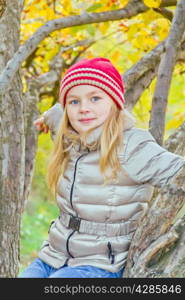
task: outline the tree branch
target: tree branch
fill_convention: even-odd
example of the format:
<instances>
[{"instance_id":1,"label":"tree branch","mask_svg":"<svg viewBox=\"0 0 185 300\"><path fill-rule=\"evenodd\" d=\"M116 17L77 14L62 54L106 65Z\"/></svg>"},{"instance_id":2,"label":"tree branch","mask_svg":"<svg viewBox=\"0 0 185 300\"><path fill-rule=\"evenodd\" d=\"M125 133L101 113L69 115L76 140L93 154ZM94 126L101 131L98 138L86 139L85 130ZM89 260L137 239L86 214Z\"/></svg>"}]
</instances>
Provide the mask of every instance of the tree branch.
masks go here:
<instances>
[{"instance_id":1,"label":"tree branch","mask_svg":"<svg viewBox=\"0 0 185 300\"><path fill-rule=\"evenodd\" d=\"M178 53L180 49L181 42L185 28L185 0L178 0L177 6L168 38L165 45L166 51L162 58L159 66L156 85L152 103L151 120L150 118L149 129L150 131L155 138L157 142L161 145L163 141L164 132L165 124L165 117L168 97L169 91L173 70L175 66Z\"/></svg>"},{"instance_id":2,"label":"tree branch","mask_svg":"<svg viewBox=\"0 0 185 300\"><path fill-rule=\"evenodd\" d=\"M133 266L128 270L127 267L124 273L124 277L143 277L147 278L154 277L165 277L163 278L172 277L179 277L183 276L184 270L184 266L183 262L185 255L185 238L184 234L185 222L185 216L176 221L173 225L168 232L162 235L149 245L141 254L135 262ZM180 267L182 263L182 267Z\"/></svg>"},{"instance_id":3,"label":"tree branch","mask_svg":"<svg viewBox=\"0 0 185 300\"><path fill-rule=\"evenodd\" d=\"M149 8L145 6L143 2L139 0L132 0L122 9L97 13L85 13L81 15L71 16L53 20L48 22L43 26L39 28L27 42L19 48L19 49L8 63L4 70L0 76L0 93L2 94L7 88L14 75L19 68L22 62L37 48L38 44L52 32L59 29L88 24L96 23L105 22L127 18L130 18L140 13L146 12ZM163 0L160 6L161 7L175 5L177 1L167 0Z\"/></svg>"},{"instance_id":4,"label":"tree branch","mask_svg":"<svg viewBox=\"0 0 185 300\"><path fill-rule=\"evenodd\" d=\"M155 77L157 74L157 72L161 56L165 50L165 44L166 40L164 40L152 50L143 57L134 65L127 71L125 73L123 76L123 80L125 85L125 98L126 102L125 103L125 107L131 112L133 108L139 99L144 90L150 86L151 82ZM177 62L180 60L185 47L185 40L183 40L181 46L180 52L178 54Z\"/></svg>"},{"instance_id":5,"label":"tree branch","mask_svg":"<svg viewBox=\"0 0 185 300\"><path fill-rule=\"evenodd\" d=\"M164 8L153 8L153 10L160 14L164 17L171 21L172 21L173 17L173 13L169 10Z\"/></svg>"},{"instance_id":6,"label":"tree branch","mask_svg":"<svg viewBox=\"0 0 185 300\"><path fill-rule=\"evenodd\" d=\"M160 3L160 7L161 7L176 6L177 2L177 0L162 0L161 5Z\"/></svg>"},{"instance_id":7,"label":"tree branch","mask_svg":"<svg viewBox=\"0 0 185 300\"><path fill-rule=\"evenodd\" d=\"M183 122L183 124L177 128L173 134L171 135L170 136L164 144L165 149L167 149L169 151L177 154L183 156L185 155L184 150L185 144L184 146L185 132L185 122Z\"/></svg>"},{"instance_id":8,"label":"tree branch","mask_svg":"<svg viewBox=\"0 0 185 300\"><path fill-rule=\"evenodd\" d=\"M123 77L123 80L125 84L125 91L126 89L125 98L126 101L125 106L126 108L131 111L138 100L144 89L146 89L150 84L152 80L156 75L157 70L156 69L158 66L160 59L161 54L164 52L165 41L163 41L152 50L143 57L133 66L127 71L125 73Z\"/></svg>"},{"instance_id":9,"label":"tree branch","mask_svg":"<svg viewBox=\"0 0 185 300\"><path fill-rule=\"evenodd\" d=\"M25 44L20 47L13 57L9 61L3 72L1 73L0 78L0 93L2 94L7 88L14 75L19 68L21 64L36 48L38 44L52 32L59 29L88 24L105 22L123 19L126 18L130 18L140 13L147 11L149 8L144 5L142 1L138 0L133 0L128 3L126 7L123 9L109 11L98 13L84 13L80 15L71 16L53 20L52 21L48 21L45 25L40 27Z\"/></svg>"},{"instance_id":10,"label":"tree branch","mask_svg":"<svg viewBox=\"0 0 185 300\"><path fill-rule=\"evenodd\" d=\"M28 79L28 86L26 94L26 97L29 97L29 93L33 93L33 89L39 90L41 94L42 93L41 88L50 85L52 86L54 84L60 79L61 73L64 69L68 68L75 62L73 61L78 59L79 55L80 55L90 47L94 42L95 44L95 40L93 40L85 39L74 44L66 47L61 48L60 50L49 63L50 70L47 72L37 77L29 78ZM64 60L62 56L64 52L79 46L84 46L84 49L79 52L78 54L70 64L67 64ZM46 92L42 94L47 94L47 92Z\"/></svg>"},{"instance_id":11,"label":"tree branch","mask_svg":"<svg viewBox=\"0 0 185 300\"><path fill-rule=\"evenodd\" d=\"M148 264L156 254L164 248L170 245L175 242L178 238L178 235L176 231L175 230L171 230L165 234L161 236L152 243L149 246L149 247L144 250L138 258L133 267L130 273L129 277L143 277L144 274L146 274L146 269Z\"/></svg>"},{"instance_id":12,"label":"tree branch","mask_svg":"<svg viewBox=\"0 0 185 300\"><path fill-rule=\"evenodd\" d=\"M168 255L169 257L166 264L163 268L163 277L180 277L184 278L185 276L184 260L185 258L185 234L184 236L185 228L185 214L182 218L177 220L173 227L178 234L179 236L178 242L176 244L174 251L171 251L170 255Z\"/></svg>"}]
</instances>

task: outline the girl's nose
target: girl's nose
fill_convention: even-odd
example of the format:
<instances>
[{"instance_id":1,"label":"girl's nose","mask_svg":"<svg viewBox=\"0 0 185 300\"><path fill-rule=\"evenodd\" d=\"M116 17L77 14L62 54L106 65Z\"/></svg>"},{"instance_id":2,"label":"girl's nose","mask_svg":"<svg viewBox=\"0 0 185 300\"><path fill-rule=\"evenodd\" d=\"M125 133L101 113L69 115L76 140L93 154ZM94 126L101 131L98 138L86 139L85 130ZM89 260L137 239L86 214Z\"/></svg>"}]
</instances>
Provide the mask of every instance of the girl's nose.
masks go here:
<instances>
[{"instance_id":1,"label":"girl's nose","mask_svg":"<svg viewBox=\"0 0 185 300\"><path fill-rule=\"evenodd\" d=\"M88 112L90 109L88 103L84 101L85 102L81 101L79 109L80 109L80 112Z\"/></svg>"}]
</instances>

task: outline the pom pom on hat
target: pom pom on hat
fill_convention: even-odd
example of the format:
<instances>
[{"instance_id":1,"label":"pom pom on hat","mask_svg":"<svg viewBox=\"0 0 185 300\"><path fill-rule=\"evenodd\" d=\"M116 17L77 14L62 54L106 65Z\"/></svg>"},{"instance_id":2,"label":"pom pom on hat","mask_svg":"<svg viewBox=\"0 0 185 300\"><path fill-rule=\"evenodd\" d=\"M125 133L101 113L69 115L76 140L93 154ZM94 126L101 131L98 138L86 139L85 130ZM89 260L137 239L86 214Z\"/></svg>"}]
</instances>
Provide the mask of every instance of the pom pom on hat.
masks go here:
<instances>
[{"instance_id":1,"label":"pom pom on hat","mask_svg":"<svg viewBox=\"0 0 185 300\"><path fill-rule=\"evenodd\" d=\"M111 98L117 105L121 109L123 109L123 105L125 101L124 96L124 85L122 77L118 71L113 65L110 60L105 58L98 57L91 59L84 59L78 62L73 65L66 71L62 80L60 84L60 93L59 97L64 107L66 103L66 98L67 94L72 87L85 84L95 86L101 89L111 97Z\"/></svg>"}]
</instances>

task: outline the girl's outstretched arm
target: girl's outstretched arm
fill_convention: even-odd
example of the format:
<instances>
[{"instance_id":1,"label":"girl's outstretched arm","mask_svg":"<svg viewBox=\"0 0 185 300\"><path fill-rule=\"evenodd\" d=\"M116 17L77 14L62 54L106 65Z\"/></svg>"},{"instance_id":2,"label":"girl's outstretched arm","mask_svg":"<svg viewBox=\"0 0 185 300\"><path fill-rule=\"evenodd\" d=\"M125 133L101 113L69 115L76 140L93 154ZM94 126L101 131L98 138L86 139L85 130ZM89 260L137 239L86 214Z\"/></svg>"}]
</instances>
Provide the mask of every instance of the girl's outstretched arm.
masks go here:
<instances>
[{"instance_id":1,"label":"girl's outstretched arm","mask_svg":"<svg viewBox=\"0 0 185 300\"><path fill-rule=\"evenodd\" d=\"M184 165L185 167L185 162L184 157L168 151L157 143L151 134L147 130L139 129L138 128L131 131L134 133L129 138L125 155L125 162L124 167L132 179L139 184L148 183L154 186L160 187L165 184L169 182Z\"/></svg>"}]
</instances>

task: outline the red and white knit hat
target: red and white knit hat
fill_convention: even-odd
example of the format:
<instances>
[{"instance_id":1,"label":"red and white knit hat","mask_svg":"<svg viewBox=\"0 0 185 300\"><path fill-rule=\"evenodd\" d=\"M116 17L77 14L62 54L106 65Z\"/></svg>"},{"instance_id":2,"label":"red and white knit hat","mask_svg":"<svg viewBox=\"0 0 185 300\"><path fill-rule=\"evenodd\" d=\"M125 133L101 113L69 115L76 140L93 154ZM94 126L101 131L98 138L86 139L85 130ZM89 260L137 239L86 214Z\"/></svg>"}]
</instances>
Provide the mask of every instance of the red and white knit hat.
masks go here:
<instances>
[{"instance_id":1,"label":"red and white knit hat","mask_svg":"<svg viewBox=\"0 0 185 300\"><path fill-rule=\"evenodd\" d=\"M109 59L98 57L91 59L84 59L71 66L66 72L60 84L60 92L59 96L60 100L63 104L64 107L66 103L66 98L67 94L72 87L85 84L95 86L101 89L110 96L120 109L123 109L123 105L125 101L124 98L124 89L123 80L120 74L116 68L112 64Z\"/></svg>"}]
</instances>

